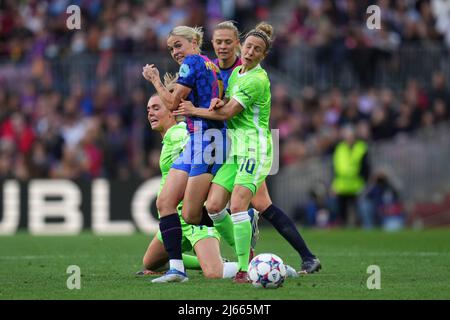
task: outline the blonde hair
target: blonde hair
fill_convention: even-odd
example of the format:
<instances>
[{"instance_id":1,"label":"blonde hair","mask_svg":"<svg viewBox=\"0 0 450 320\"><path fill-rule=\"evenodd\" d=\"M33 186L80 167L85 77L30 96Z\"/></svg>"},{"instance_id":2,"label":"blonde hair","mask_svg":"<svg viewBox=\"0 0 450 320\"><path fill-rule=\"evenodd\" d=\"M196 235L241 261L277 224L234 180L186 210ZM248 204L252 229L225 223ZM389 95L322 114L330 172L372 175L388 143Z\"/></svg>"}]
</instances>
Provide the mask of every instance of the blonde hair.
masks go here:
<instances>
[{"instance_id":1,"label":"blonde hair","mask_svg":"<svg viewBox=\"0 0 450 320\"><path fill-rule=\"evenodd\" d=\"M178 73L177 73L174 75L168 72L166 72L163 78L164 80L164 85L167 89L169 92L173 92L173 91L175 88L176 82L178 79Z\"/></svg>"},{"instance_id":2,"label":"blonde hair","mask_svg":"<svg viewBox=\"0 0 450 320\"><path fill-rule=\"evenodd\" d=\"M229 21L224 21L220 23L215 26L213 32L214 32L217 30L232 30L237 40L241 39L240 38L240 34L238 28L235 26L234 21L228 20ZM236 46L235 53L239 56L241 52L241 48L240 43Z\"/></svg>"},{"instance_id":3,"label":"blonde hair","mask_svg":"<svg viewBox=\"0 0 450 320\"><path fill-rule=\"evenodd\" d=\"M180 36L192 43L193 40L196 40L198 45L198 51L200 52L203 42L203 37L204 33L202 27L177 26L170 31L169 36Z\"/></svg>"},{"instance_id":4,"label":"blonde hair","mask_svg":"<svg viewBox=\"0 0 450 320\"><path fill-rule=\"evenodd\" d=\"M163 82L168 91L172 93L173 92L175 88L176 82L177 81L179 76L177 72L175 75L174 75L168 72L166 72L163 77ZM150 97L159 96L158 92L153 93Z\"/></svg>"},{"instance_id":5,"label":"blonde hair","mask_svg":"<svg viewBox=\"0 0 450 320\"><path fill-rule=\"evenodd\" d=\"M245 39L246 39L250 36L254 36L259 37L264 40L265 44L266 44L266 48L265 52L269 51L272 45L273 41L273 27L269 24L266 22L260 22L257 26L246 34Z\"/></svg>"},{"instance_id":6,"label":"blonde hair","mask_svg":"<svg viewBox=\"0 0 450 320\"><path fill-rule=\"evenodd\" d=\"M224 21L220 23L215 26L213 31L220 30L224 30L224 29L233 31L236 37L236 39L239 39L240 35L238 28L235 26L233 21L229 20L228 21Z\"/></svg>"}]
</instances>

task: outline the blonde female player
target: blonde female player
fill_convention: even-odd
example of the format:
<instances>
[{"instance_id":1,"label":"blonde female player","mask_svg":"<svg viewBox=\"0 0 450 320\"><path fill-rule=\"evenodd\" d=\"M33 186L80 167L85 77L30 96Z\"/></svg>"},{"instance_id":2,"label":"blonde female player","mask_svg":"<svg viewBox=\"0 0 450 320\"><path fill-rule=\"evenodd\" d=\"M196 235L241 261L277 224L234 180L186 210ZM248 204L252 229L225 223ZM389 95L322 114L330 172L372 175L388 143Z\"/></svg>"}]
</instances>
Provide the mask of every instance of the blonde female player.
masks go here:
<instances>
[{"instance_id":1,"label":"blonde female player","mask_svg":"<svg viewBox=\"0 0 450 320\"><path fill-rule=\"evenodd\" d=\"M231 192L230 206L231 216L229 216L225 207L215 215L211 215L212 219L216 221L220 220L220 224L215 224L216 229L225 237L233 233L235 242L235 249L238 259L240 269L235 278L235 283L245 283L249 282L247 273L252 230L249 216L247 210L254 195L269 173L272 163L272 141L269 123L271 102L270 83L267 73L259 64L266 56L271 46L273 29L268 23L260 23L246 35L242 50L242 65L235 68L230 77L226 94L227 102L217 99L213 99L208 110L194 107L191 102L186 101L181 103L178 110L174 111L174 115L194 116L214 120L227 120L228 133L232 139L230 155L226 163L222 165L214 179L208 195L207 208L210 213L216 208L208 207L216 203L226 203Z\"/></svg>"},{"instance_id":2,"label":"blonde female player","mask_svg":"<svg viewBox=\"0 0 450 320\"><path fill-rule=\"evenodd\" d=\"M300 256L302 261L299 273L307 274L319 271L321 267L321 263L309 249L294 223L280 208L273 204L266 185L265 180L258 189L251 201L252 206L259 211L259 215L263 217L271 223L276 229L291 245L296 250ZM213 61L219 68L225 91L228 85L228 80L234 69L242 64L240 57L240 50L239 31L232 21L225 21L217 25L214 29L212 43L216 57ZM214 199L220 201L210 202L208 200L209 214L219 219L215 224L220 224L221 218L217 214L221 212L224 207L223 199ZM234 236L228 235L226 241L232 246L234 246Z\"/></svg>"},{"instance_id":3,"label":"blonde female player","mask_svg":"<svg viewBox=\"0 0 450 320\"><path fill-rule=\"evenodd\" d=\"M212 179L220 167L220 163L205 161L203 156L205 149L214 144L214 137L205 137L204 132L211 128L220 129L225 137L225 129L224 122L220 120L208 120L192 117L186 118L189 140L184 151L174 163L169 171L166 181L157 200L157 206L160 216L160 229L164 245L169 257L170 270L163 276L152 281L157 282L177 282L186 281L187 277L184 267L181 250L182 232L177 210L178 203L184 199L182 214L186 222L192 224L205 224L201 222L203 204L207 197ZM200 109L207 110L212 99L221 97L223 88L217 68L206 56L199 55L203 39L203 33L200 28L193 28L185 26L178 26L171 31L167 40L167 46L172 57L180 66L178 79L173 92L169 91L161 81L158 69L153 65L146 65L143 69L143 76L152 83L163 103L171 111L175 110L183 99L187 99Z\"/></svg>"}]
</instances>

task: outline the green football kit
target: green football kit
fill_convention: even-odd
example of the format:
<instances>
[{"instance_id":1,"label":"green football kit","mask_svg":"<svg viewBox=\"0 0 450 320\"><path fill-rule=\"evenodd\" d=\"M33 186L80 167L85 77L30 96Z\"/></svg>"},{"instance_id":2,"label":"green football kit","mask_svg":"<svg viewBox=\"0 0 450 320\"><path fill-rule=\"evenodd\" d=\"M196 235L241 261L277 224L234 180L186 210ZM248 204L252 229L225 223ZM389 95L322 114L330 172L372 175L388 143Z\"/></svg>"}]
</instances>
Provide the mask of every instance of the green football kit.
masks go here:
<instances>
[{"instance_id":1,"label":"green football kit","mask_svg":"<svg viewBox=\"0 0 450 320\"><path fill-rule=\"evenodd\" d=\"M229 100L234 99L242 106L243 110L232 118L227 121L227 134L231 141L231 148L227 161L219 170L212 182L222 186L231 193L235 185L239 185L249 188L254 195L269 173L272 165L273 152L272 147L272 138L269 125L271 102L270 83L266 71L260 65L240 75L241 66L236 67L230 76L226 92L226 96Z\"/></svg>"}]
</instances>

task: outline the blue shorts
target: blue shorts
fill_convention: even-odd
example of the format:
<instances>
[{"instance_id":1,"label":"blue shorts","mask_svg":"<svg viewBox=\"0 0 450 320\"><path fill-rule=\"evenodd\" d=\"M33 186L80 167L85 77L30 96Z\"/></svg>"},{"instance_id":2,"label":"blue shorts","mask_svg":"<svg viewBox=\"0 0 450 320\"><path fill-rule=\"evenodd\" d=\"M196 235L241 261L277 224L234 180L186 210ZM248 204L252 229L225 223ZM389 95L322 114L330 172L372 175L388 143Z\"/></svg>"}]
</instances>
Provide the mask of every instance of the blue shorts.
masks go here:
<instances>
[{"instance_id":1,"label":"blue shorts","mask_svg":"<svg viewBox=\"0 0 450 320\"><path fill-rule=\"evenodd\" d=\"M184 171L189 173L189 177L196 176L206 173L212 174L214 176L225 161L226 157L227 144L226 130L212 129L203 132L199 131L189 135L189 140L186 144L185 148L178 158L173 163L172 168Z\"/></svg>"}]
</instances>

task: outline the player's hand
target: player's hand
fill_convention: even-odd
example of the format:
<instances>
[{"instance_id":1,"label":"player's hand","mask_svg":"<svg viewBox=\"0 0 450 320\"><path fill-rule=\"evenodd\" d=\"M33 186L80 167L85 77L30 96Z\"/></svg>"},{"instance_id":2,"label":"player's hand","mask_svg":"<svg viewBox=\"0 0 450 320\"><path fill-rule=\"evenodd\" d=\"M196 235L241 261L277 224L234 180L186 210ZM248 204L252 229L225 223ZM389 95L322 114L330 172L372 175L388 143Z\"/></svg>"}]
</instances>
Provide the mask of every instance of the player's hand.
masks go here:
<instances>
[{"instance_id":1,"label":"player's hand","mask_svg":"<svg viewBox=\"0 0 450 320\"><path fill-rule=\"evenodd\" d=\"M159 72L159 71L154 64L149 65L147 64L143 67L143 71L142 74L146 80L151 82L154 83L160 79Z\"/></svg>"},{"instance_id":2,"label":"player's hand","mask_svg":"<svg viewBox=\"0 0 450 320\"><path fill-rule=\"evenodd\" d=\"M213 98L211 101L210 105L208 110L211 111L217 109L218 109L224 106L224 101L218 98Z\"/></svg>"},{"instance_id":3,"label":"player's hand","mask_svg":"<svg viewBox=\"0 0 450 320\"><path fill-rule=\"evenodd\" d=\"M173 113L174 116L193 116L196 108L192 103L191 101L187 101L183 99L181 99L181 102L178 107Z\"/></svg>"}]
</instances>

